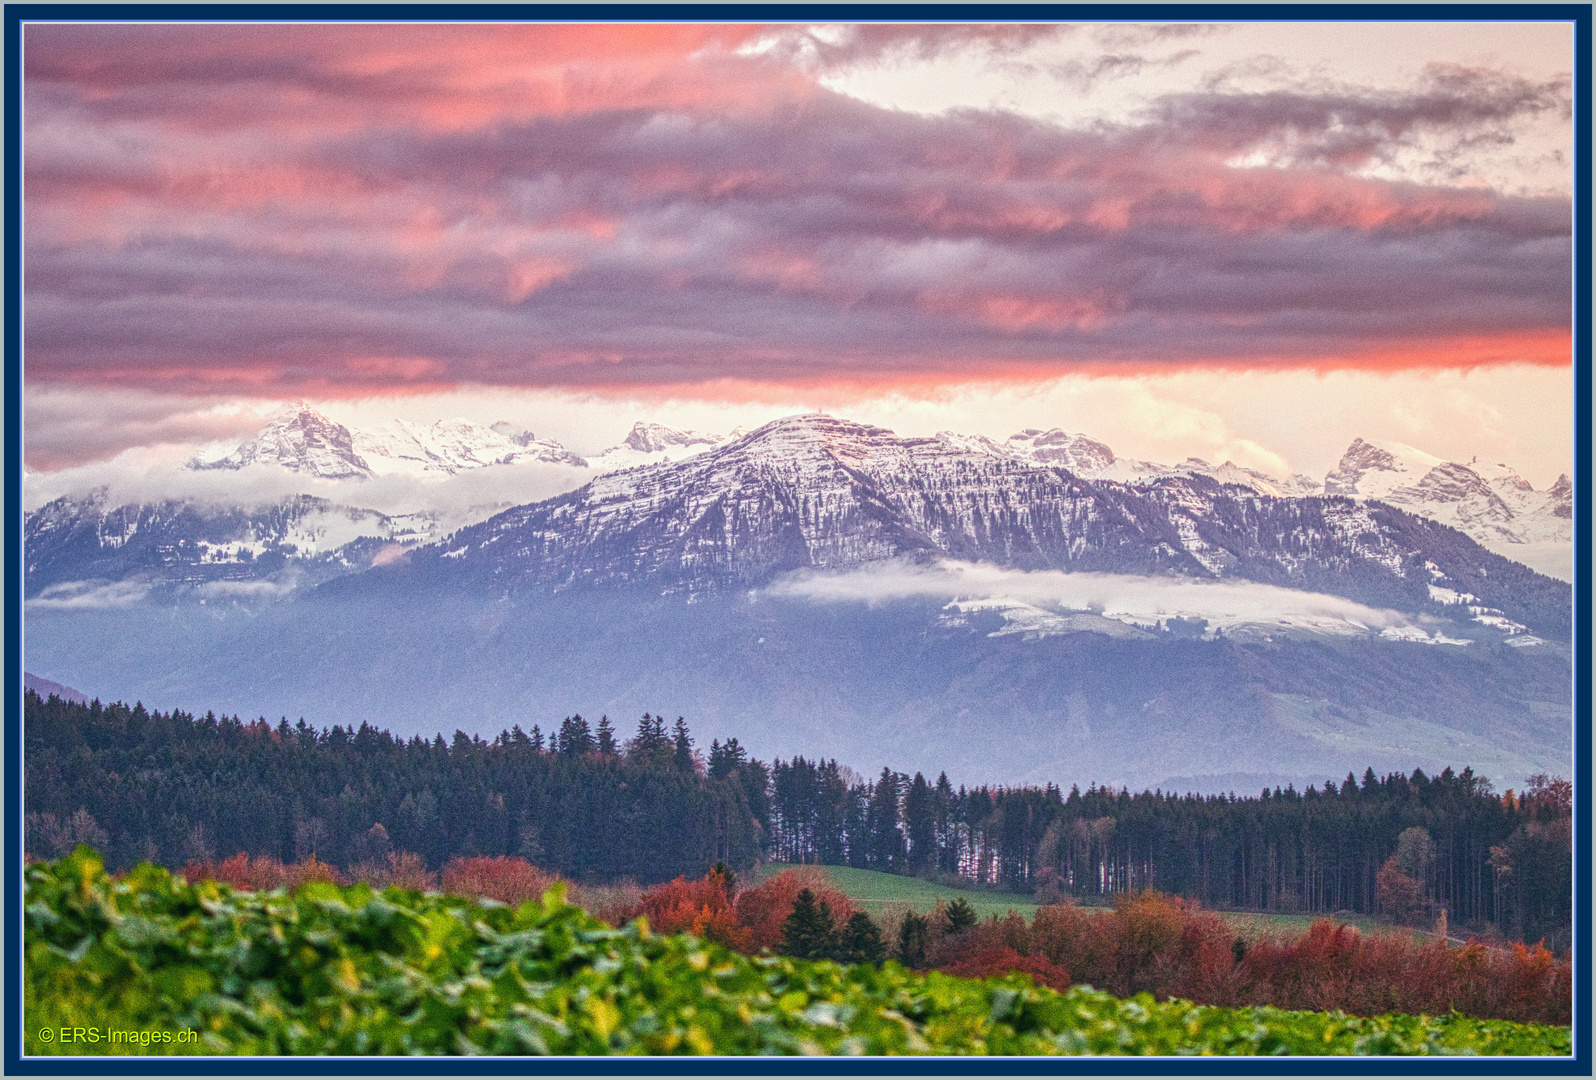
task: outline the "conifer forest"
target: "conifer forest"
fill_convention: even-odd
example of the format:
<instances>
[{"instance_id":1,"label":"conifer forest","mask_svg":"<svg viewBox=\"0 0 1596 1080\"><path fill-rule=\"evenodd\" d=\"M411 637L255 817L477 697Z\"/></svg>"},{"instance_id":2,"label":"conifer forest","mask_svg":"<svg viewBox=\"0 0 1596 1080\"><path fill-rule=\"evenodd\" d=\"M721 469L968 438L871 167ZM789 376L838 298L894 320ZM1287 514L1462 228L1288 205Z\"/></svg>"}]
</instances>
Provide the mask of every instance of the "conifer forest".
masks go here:
<instances>
[{"instance_id":1,"label":"conifer forest","mask_svg":"<svg viewBox=\"0 0 1596 1080\"><path fill-rule=\"evenodd\" d=\"M1566 949L1571 927L1571 795L1568 782L1534 776L1521 791L1497 791L1470 770L1351 776L1338 785L1223 796L1026 786L956 786L944 772L933 779L886 770L868 781L834 760L755 760L733 737L698 747L686 721L644 714L632 731L571 715L549 731L513 724L491 740L470 736L400 739L377 727L342 728L148 710L141 704L82 705L28 692L25 731L27 849L37 857L57 857L82 842L101 850L112 868L148 861L174 866L240 853L349 865L415 851L435 868L453 857L514 855L575 880L656 882L699 875L716 862L744 871L761 860L841 865L966 882L1033 894L1043 903L1154 888L1215 908L1311 913L1371 913L1406 919L1445 909L1453 923Z\"/></svg>"}]
</instances>

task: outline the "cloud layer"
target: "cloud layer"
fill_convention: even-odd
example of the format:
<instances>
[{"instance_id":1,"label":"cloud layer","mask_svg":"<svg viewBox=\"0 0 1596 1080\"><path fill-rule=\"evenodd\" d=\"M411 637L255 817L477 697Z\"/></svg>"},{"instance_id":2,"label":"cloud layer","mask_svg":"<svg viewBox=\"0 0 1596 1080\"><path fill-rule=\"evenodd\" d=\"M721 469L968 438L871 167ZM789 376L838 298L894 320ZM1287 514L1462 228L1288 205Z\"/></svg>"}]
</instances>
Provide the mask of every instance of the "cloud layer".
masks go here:
<instances>
[{"instance_id":1,"label":"cloud layer","mask_svg":"<svg viewBox=\"0 0 1596 1080\"><path fill-rule=\"evenodd\" d=\"M1254 92L1222 83L1158 98L1129 121L1072 128L995 110L916 116L826 90L822 76L849 65L965 53L987 63L1068 28L873 28L865 31L686 26L30 26L26 28L27 358L30 381L157 388L186 394L356 394L468 384L586 387L681 385L733 379L803 384L1010 376L1192 364L1428 367L1516 361L1569 362L1570 203L1466 187L1372 179L1369 170L1422 142L1442 160L1478 141L1510 139L1515 125L1568 107L1567 87L1489 70L1437 65L1406 91L1316 84ZM1122 48L1080 69L1087 82L1139 61Z\"/></svg>"},{"instance_id":2,"label":"cloud layer","mask_svg":"<svg viewBox=\"0 0 1596 1080\"><path fill-rule=\"evenodd\" d=\"M853 602L879 603L910 598L947 600L956 612L997 611L1006 621L1000 633L1055 634L1086 630L1121 634L1182 620L1206 632L1307 633L1334 636L1373 636L1435 644L1466 645L1420 624L1438 622L1390 610L1373 608L1340 597L1237 580L1210 580L1116 574L1013 570L946 559L930 567L888 563L843 573L798 573L764 591L772 595L828 603Z\"/></svg>"}]
</instances>

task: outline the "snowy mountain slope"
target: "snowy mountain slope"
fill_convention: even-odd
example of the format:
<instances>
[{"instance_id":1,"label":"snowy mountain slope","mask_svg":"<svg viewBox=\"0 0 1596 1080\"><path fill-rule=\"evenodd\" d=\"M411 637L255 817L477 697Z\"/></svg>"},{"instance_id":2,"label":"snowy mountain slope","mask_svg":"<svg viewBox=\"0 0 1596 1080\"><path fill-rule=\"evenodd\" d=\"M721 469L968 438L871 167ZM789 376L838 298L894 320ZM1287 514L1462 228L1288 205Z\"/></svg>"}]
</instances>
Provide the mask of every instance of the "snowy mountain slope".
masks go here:
<instances>
[{"instance_id":1,"label":"snowy mountain slope","mask_svg":"<svg viewBox=\"0 0 1596 1080\"><path fill-rule=\"evenodd\" d=\"M411 570L498 590L559 590L578 585L642 585L668 593L759 587L792 570L843 570L888 560L953 558L1024 570L1062 570L1239 579L1342 596L1367 605L1411 611L1445 612L1429 591L1432 585L1471 593L1515 623L1566 637L1571 602L1565 588L1484 551L1465 537L1387 506L1337 499L1265 497L1193 474L1176 473L1133 485L1087 481L1064 469L1039 467L943 438L900 438L887 430L813 414L772 422L734 442L686 460L600 476L574 492L506 512L413 554Z\"/></svg>"},{"instance_id":2,"label":"snowy mountain slope","mask_svg":"<svg viewBox=\"0 0 1596 1080\"><path fill-rule=\"evenodd\" d=\"M1571 485L1565 476L1546 491L1537 491L1507 465L1448 462L1404 444L1356 439L1322 484L1301 474L1283 479L1227 461L1217 466L1194 456L1174 465L1118 457L1108 445L1080 433L1029 428L1000 443L984 437L945 432L936 436L944 445L974 458L1003 459L1031 466L1066 469L1081 479L1143 485L1182 476L1200 476L1279 499L1321 494L1380 500L1461 530L1498 553L1536 564L1566 562L1572 535ZM535 462L589 468L599 474L682 461L731 445L747 433L740 429L729 436L679 429L639 420L622 443L586 460L552 440L542 440L503 421L488 428L464 419L444 420L428 425L398 419L355 430L336 423L300 402L278 413L261 433L221 459L191 462L193 469L238 469L257 463L273 464L304 475L340 481L385 476L442 478L493 465Z\"/></svg>"},{"instance_id":3,"label":"snowy mountain slope","mask_svg":"<svg viewBox=\"0 0 1596 1080\"><path fill-rule=\"evenodd\" d=\"M374 475L374 469L356 449L351 431L302 404L285 407L274 415L259 436L245 442L227 456L212 460L196 458L188 464L195 469L239 469L256 463L276 465L292 471L329 479L365 478Z\"/></svg>"},{"instance_id":4,"label":"snowy mountain slope","mask_svg":"<svg viewBox=\"0 0 1596 1080\"><path fill-rule=\"evenodd\" d=\"M1107 445L1086 436L1057 429L1027 429L1009 438L1001 448L1018 460L1066 468L1084 478L1135 484L1181 475L1210 477L1222 484L1237 485L1271 497L1290 498L1320 494L1379 500L1453 527L1507 558L1529 561L1537 570L1545 560L1539 548L1555 549L1572 541L1571 483L1564 475L1547 491L1537 491L1508 465L1448 462L1405 444L1356 439L1322 483L1300 473L1284 479L1226 462L1217 466L1195 456L1173 466L1117 457Z\"/></svg>"},{"instance_id":5,"label":"snowy mountain slope","mask_svg":"<svg viewBox=\"0 0 1596 1080\"><path fill-rule=\"evenodd\" d=\"M588 459L588 464L598 472L611 472L664 462L681 461L727 442L726 436L672 428L646 421L638 421L622 443ZM738 438L743 432L739 430L731 438Z\"/></svg>"},{"instance_id":6,"label":"snowy mountain slope","mask_svg":"<svg viewBox=\"0 0 1596 1080\"><path fill-rule=\"evenodd\" d=\"M537 440L528 432L516 439L465 419L439 420L429 427L399 418L353 432L353 447L370 465L375 475L454 475L463 471L501 464L516 464L530 461L581 466L586 462L552 440Z\"/></svg>"},{"instance_id":7,"label":"snowy mountain slope","mask_svg":"<svg viewBox=\"0 0 1596 1080\"><path fill-rule=\"evenodd\" d=\"M1107 445L1083 435L1056 428L1048 430L1027 429L1010 437L1002 448L1016 459L1039 465L1063 467L1086 479L1134 483L1181 475L1207 476L1221 483L1250 488L1260 494L1272 497L1297 497L1320 493L1320 483L1299 474L1284 480L1227 461L1217 467L1200 458L1190 457L1174 466L1133 459L1119 458Z\"/></svg>"},{"instance_id":8,"label":"snowy mountain slope","mask_svg":"<svg viewBox=\"0 0 1596 1080\"><path fill-rule=\"evenodd\" d=\"M355 430L331 420L300 402L278 412L261 433L221 459L191 461L191 469L239 469L255 463L274 464L291 471L329 480L365 479L377 476L448 476L492 465L534 462L581 466L586 462L552 440L537 440L528 432L509 434L463 419L440 420L429 426L398 419Z\"/></svg>"},{"instance_id":9,"label":"snowy mountain slope","mask_svg":"<svg viewBox=\"0 0 1596 1080\"><path fill-rule=\"evenodd\" d=\"M1507 465L1448 462L1401 443L1371 441L1357 438L1325 480L1325 494L1379 500L1459 529L1497 552L1512 558L1519 545L1572 544L1572 485L1564 475L1547 491L1538 491Z\"/></svg>"},{"instance_id":10,"label":"snowy mountain slope","mask_svg":"<svg viewBox=\"0 0 1596 1080\"><path fill-rule=\"evenodd\" d=\"M209 586L213 594L225 582L294 587L365 568L391 551L424 539L426 520L403 520L305 495L258 507L228 507L178 501L113 507L98 493L85 498L59 498L26 517L24 528L25 595L36 600L85 603L91 587L108 584L138 586L108 596L130 597L161 586Z\"/></svg>"}]
</instances>

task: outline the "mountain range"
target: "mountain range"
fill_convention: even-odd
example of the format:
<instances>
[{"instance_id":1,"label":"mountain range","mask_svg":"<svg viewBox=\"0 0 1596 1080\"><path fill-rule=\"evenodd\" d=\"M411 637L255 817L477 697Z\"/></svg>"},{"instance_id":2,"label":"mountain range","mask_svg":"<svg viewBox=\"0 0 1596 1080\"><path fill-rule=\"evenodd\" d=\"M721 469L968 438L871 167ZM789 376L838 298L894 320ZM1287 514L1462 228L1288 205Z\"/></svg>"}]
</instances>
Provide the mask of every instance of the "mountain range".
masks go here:
<instances>
[{"instance_id":1,"label":"mountain range","mask_svg":"<svg viewBox=\"0 0 1596 1080\"><path fill-rule=\"evenodd\" d=\"M56 499L27 517L28 668L97 691L195 708L224 706L431 731L582 711L675 710L739 736L761 753L833 754L854 764L950 768L971 779L1207 784L1203 777L1338 778L1351 768L1464 766L1510 781L1525 770L1568 773L1570 588L1484 547L1474 533L1488 529L1497 550L1568 534L1570 484L1537 493L1507 467L1442 462L1407 447L1356 441L1322 484L1189 459L1174 468L1119 458L1103 443L1063 431L1026 430L1004 442L950 433L917 439L826 415L794 416L724 438L639 423L622 445L586 461L510 425L400 423L358 432L298 407L226 457L191 463L198 471L269 465L336 482L339 500L301 496L259 508L180 500L121 506L102 495ZM439 476L529 462L592 470L587 483L549 499L510 507L444 535L428 519L359 509L361 487L384 475Z\"/></svg>"},{"instance_id":2,"label":"mountain range","mask_svg":"<svg viewBox=\"0 0 1596 1080\"><path fill-rule=\"evenodd\" d=\"M1007 458L1028 465L1063 468L1083 479L1142 484L1173 475L1202 476L1274 497L1334 495L1378 500L1447 524L1505 555L1525 554L1530 546L1572 543L1572 486L1566 474L1540 492L1508 465L1448 462L1402 443L1354 440L1336 467L1321 482L1300 473L1283 479L1227 462L1216 466L1194 457L1173 466L1118 457L1109 446L1087 436L1056 429L1026 429L999 443L984 437L944 432L935 437L949 446L982 457ZM425 425L398 419L363 428L346 428L301 403L284 408L258 435L222 458L192 460L194 469L239 469L252 464L272 464L298 474L333 480L357 480L380 476L449 476L494 465L537 463L568 465L601 473L682 460L741 439L747 432L741 428L729 436L677 429L639 420L622 443L588 459L504 421L488 427L460 418Z\"/></svg>"}]
</instances>

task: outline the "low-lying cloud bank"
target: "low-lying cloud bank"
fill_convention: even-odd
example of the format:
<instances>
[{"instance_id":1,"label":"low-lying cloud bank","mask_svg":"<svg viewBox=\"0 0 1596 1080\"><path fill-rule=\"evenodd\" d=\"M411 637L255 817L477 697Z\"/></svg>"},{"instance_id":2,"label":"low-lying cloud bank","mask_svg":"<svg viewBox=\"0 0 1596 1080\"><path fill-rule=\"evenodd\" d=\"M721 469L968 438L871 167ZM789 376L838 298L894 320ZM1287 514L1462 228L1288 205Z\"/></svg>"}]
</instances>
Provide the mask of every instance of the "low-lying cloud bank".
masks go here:
<instances>
[{"instance_id":1,"label":"low-lying cloud bank","mask_svg":"<svg viewBox=\"0 0 1596 1080\"><path fill-rule=\"evenodd\" d=\"M110 506L178 500L222 506L263 506L300 494L386 514L430 514L456 527L486 517L497 508L540 501L581 486L594 475L591 469L543 463L492 465L436 480L392 475L363 480L329 480L295 473L271 464L252 465L238 470L190 470L177 463L148 464L120 459L47 473L29 472L24 481L24 506L28 513L63 495L82 496L103 488Z\"/></svg>"},{"instance_id":2,"label":"low-lying cloud bank","mask_svg":"<svg viewBox=\"0 0 1596 1080\"><path fill-rule=\"evenodd\" d=\"M1306 632L1334 636L1372 636L1437 644L1468 644L1440 633L1441 620L1371 607L1340 597L1243 581L1054 571L1022 571L946 559L928 567L891 562L842 573L799 573L770 586L763 594L822 603L863 602L874 604L906 599L945 600L949 609L960 614L992 609L1004 615L1005 627L995 633L1057 634L1089 629L1115 631L1114 623L1135 631L1173 625L1194 633L1200 624L1205 637L1218 633Z\"/></svg>"}]
</instances>

